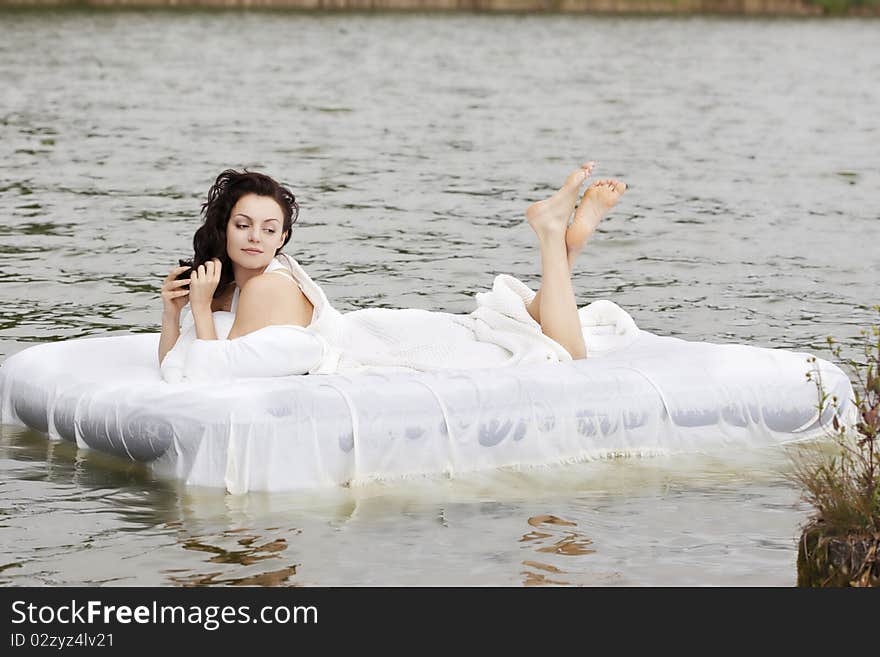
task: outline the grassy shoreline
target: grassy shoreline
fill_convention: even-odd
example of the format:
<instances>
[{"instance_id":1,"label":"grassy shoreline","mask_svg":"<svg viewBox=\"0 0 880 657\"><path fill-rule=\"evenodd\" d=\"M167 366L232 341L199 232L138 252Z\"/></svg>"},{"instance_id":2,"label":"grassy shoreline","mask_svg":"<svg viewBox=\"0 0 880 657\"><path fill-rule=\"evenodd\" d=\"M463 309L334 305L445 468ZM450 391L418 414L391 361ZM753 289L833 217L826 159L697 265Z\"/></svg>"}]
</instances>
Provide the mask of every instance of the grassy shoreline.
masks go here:
<instances>
[{"instance_id":1,"label":"grassy shoreline","mask_svg":"<svg viewBox=\"0 0 880 657\"><path fill-rule=\"evenodd\" d=\"M257 9L341 12L347 11L462 12L497 13L565 13L667 15L710 14L760 16L880 16L880 0L0 0L0 9L57 9L61 8L106 9Z\"/></svg>"}]
</instances>

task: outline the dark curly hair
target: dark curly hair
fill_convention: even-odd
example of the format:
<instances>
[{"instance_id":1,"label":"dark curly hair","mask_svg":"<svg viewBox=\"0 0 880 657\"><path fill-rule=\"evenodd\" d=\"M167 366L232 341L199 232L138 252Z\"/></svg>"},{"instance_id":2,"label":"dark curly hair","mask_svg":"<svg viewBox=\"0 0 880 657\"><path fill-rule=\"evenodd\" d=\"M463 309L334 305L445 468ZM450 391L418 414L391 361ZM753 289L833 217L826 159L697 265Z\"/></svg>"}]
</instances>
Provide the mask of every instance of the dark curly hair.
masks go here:
<instances>
[{"instance_id":1,"label":"dark curly hair","mask_svg":"<svg viewBox=\"0 0 880 657\"><path fill-rule=\"evenodd\" d=\"M227 169L219 175L210 189L207 198L201 209L204 218L203 223L196 231L193 240L194 257L190 260L180 260L181 266L188 266L194 269L216 257L222 262L220 282L213 296L218 297L233 279L232 263L226 251L226 232L231 210L241 197L247 194L269 197L275 200L282 209L283 217L283 225L282 232L286 232L285 240L276 252L276 256L291 238L292 228L298 217L299 207L292 192L269 176L256 172ZM178 277L187 277L191 274L187 271Z\"/></svg>"}]
</instances>

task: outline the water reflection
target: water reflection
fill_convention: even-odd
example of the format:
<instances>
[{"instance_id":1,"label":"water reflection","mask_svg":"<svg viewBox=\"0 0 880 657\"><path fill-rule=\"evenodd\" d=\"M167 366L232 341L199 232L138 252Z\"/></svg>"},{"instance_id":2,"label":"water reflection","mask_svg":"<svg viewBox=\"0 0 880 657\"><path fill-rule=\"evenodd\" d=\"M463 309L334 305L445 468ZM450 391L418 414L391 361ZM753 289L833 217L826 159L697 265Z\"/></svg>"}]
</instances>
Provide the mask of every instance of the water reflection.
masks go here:
<instances>
[{"instance_id":1,"label":"water reflection","mask_svg":"<svg viewBox=\"0 0 880 657\"><path fill-rule=\"evenodd\" d=\"M522 536L518 541L528 543L529 548L541 553L563 556L580 556L592 554L597 550L590 547L594 541L577 530L559 530L558 527L577 527L577 522L566 520L552 514L542 514L528 518L528 524L535 528ZM572 583L559 578L551 579L544 573L547 572L557 575L564 575L566 571L554 565L532 559L526 559L521 564L545 572L522 571L525 578L522 583L527 586L544 585L568 585Z\"/></svg>"},{"instance_id":2,"label":"water reflection","mask_svg":"<svg viewBox=\"0 0 880 657\"><path fill-rule=\"evenodd\" d=\"M163 571L169 574L168 583L186 587L199 586L231 585L238 586L263 586L267 587L278 586L297 586L289 581L291 577L296 575L296 565L248 577L234 578L222 578L220 571L196 575L172 575L173 571Z\"/></svg>"},{"instance_id":3,"label":"water reflection","mask_svg":"<svg viewBox=\"0 0 880 657\"><path fill-rule=\"evenodd\" d=\"M523 583L524 586L544 586L549 585L568 586L572 583L561 578L553 579L541 572L523 571L524 578ZM524 565L540 570L562 574L562 571L552 566L532 561L522 561Z\"/></svg>"},{"instance_id":4,"label":"water reflection","mask_svg":"<svg viewBox=\"0 0 880 657\"><path fill-rule=\"evenodd\" d=\"M282 538L260 543L261 537L252 533L240 536L249 530L239 529L225 532L221 539L234 539L235 548L229 549L218 545L220 537L212 539L200 539L194 538L182 539L181 549L214 554L205 562L222 564L230 566L250 566L266 560L284 559L284 552L288 547L287 540ZM224 571L216 571L205 573L187 573L185 569L167 569L160 571L167 575L169 583L185 586L238 585L278 586L291 585L290 578L296 575L297 563L284 567L246 576L230 577L228 571L235 568L228 568Z\"/></svg>"},{"instance_id":5,"label":"water reflection","mask_svg":"<svg viewBox=\"0 0 880 657\"><path fill-rule=\"evenodd\" d=\"M533 470L480 472L457 480L435 479L302 492L234 496L155 479L147 467L63 442L50 442L34 431L3 427L0 455L3 471L4 526L0 531L21 536L0 554L0 583L115 584L194 586L231 585L295 586L370 583L473 583L492 572L489 582L527 585L581 585L663 581L662 575L645 573L639 561L653 525L645 520L645 512L665 519L664 529L677 539L661 538L705 567L717 557L712 544L742 544L741 528L754 514L791 514L797 497L792 486L778 479L788 457L779 451L706 457L625 459ZM795 532L771 525L754 533L754 550L789 553ZM707 503L714 507L705 518L712 525L711 539L699 536ZM730 522L727 530L714 519L724 513ZM684 504L699 512L681 515ZM506 546L499 540L506 535L515 539ZM496 538L486 543L488 527Z\"/></svg>"}]
</instances>

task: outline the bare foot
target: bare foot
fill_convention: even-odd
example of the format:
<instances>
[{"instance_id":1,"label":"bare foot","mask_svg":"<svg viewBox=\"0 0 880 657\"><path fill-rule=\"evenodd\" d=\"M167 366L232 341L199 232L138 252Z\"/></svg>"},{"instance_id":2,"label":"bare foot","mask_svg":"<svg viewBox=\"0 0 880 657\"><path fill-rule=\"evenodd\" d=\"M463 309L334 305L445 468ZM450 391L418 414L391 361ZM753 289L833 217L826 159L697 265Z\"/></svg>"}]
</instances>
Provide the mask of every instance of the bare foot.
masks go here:
<instances>
[{"instance_id":1,"label":"bare foot","mask_svg":"<svg viewBox=\"0 0 880 657\"><path fill-rule=\"evenodd\" d=\"M588 179L595 163L591 161L584 163L581 167L570 174L563 185L558 191L548 198L534 203L527 208L525 213L529 224L537 234L539 238L549 234L563 234L566 229L577 199L580 187L584 181Z\"/></svg>"},{"instance_id":2,"label":"bare foot","mask_svg":"<svg viewBox=\"0 0 880 657\"><path fill-rule=\"evenodd\" d=\"M570 255L576 255L583 247L595 230L601 220L610 209L614 207L627 188L625 183L615 180L602 180L593 183L585 192L575 213L574 220L568 228L565 235L567 248Z\"/></svg>"}]
</instances>

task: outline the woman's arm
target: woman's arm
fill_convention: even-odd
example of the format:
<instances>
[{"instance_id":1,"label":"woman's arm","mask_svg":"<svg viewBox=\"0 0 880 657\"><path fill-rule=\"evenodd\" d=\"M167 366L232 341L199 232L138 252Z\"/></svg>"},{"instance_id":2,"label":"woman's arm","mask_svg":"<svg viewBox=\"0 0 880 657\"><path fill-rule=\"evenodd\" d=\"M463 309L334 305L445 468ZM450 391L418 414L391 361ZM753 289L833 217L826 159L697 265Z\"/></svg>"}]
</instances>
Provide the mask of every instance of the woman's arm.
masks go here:
<instances>
[{"instance_id":1,"label":"woman's arm","mask_svg":"<svg viewBox=\"0 0 880 657\"><path fill-rule=\"evenodd\" d=\"M217 340L216 327L215 329L213 314L209 305L206 310L204 307L197 308L193 308L193 316L196 333L197 338L203 340Z\"/></svg>"},{"instance_id":2,"label":"woman's arm","mask_svg":"<svg viewBox=\"0 0 880 657\"><path fill-rule=\"evenodd\" d=\"M171 313L163 312L160 338L158 352L159 362L160 366L167 354L173 347L180 335L179 323L180 313L175 314Z\"/></svg>"},{"instance_id":3,"label":"woman's arm","mask_svg":"<svg viewBox=\"0 0 880 657\"><path fill-rule=\"evenodd\" d=\"M166 381L173 382L183 381L217 383L243 378L257 377L261 378L308 374L319 369L325 357L327 347L325 341L308 329L296 326L283 325L266 327L242 337L228 340L194 340L188 347L179 364L172 363L162 374Z\"/></svg>"},{"instance_id":4,"label":"woman's arm","mask_svg":"<svg viewBox=\"0 0 880 657\"><path fill-rule=\"evenodd\" d=\"M181 312L188 300L189 290L184 287L190 283L190 279L179 279L175 278L190 267L180 266L171 270L163 282L161 293L163 304L162 326L158 352L158 356L160 365L179 337L180 333L179 324Z\"/></svg>"},{"instance_id":5,"label":"woman's arm","mask_svg":"<svg viewBox=\"0 0 880 657\"><path fill-rule=\"evenodd\" d=\"M190 281L190 302L197 338L203 340L217 340L217 336L213 318L212 303L214 293L219 283L221 272L221 260L215 258L199 266L192 274Z\"/></svg>"}]
</instances>

